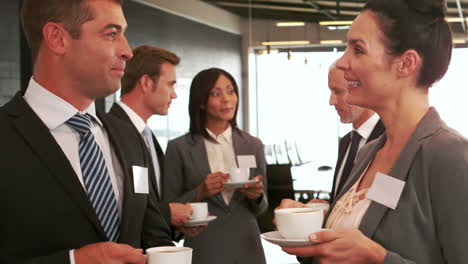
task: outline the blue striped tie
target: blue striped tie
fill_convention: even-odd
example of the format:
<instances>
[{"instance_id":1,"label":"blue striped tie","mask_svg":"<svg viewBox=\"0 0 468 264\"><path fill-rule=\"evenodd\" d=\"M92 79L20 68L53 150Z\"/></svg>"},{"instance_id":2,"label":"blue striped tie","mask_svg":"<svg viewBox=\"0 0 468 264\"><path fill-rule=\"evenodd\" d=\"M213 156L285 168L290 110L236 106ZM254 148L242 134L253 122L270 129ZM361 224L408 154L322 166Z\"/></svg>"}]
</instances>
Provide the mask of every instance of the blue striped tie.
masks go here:
<instances>
[{"instance_id":1,"label":"blue striped tie","mask_svg":"<svg viewBox=\"0 0 468 264\"><path fill-rule=\"evenodd\" d=\"M115 197L109 174L107 168L102 152L95 140L94 136L91 132L91 120L89 115L77 114L65 122L80 134L79 150L80 162L84 181L88 195L102 226L110 241L117 241L119 234L119 214Z\"/></svg>"}]
</instances>

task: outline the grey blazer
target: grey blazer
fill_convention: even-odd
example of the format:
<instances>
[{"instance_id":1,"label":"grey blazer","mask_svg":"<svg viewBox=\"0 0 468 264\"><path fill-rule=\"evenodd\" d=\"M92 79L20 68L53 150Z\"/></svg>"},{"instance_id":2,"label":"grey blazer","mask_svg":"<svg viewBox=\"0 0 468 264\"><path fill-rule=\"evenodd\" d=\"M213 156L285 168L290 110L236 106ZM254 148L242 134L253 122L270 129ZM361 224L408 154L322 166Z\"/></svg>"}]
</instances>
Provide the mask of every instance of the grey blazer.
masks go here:
<instances>
[{"instance_id":1,"label":"grey blazer","mask_svg":"<svg viewBox=\"0 0 468 264\"><path fill-rule=\"evenodd\" d=\"M393 177L407 182L395 211L373 201L359 226L361 232L389 250L384 263L411 263L432 264L451 263L456 264L468 262L468 227L468 206L464 205L468 198L468 140L446 125L440 118L436 110L432 107L420 122L388 174ZM376 155L377 151L382 148L386 140L386 133L376 140L365 146L359 154L358 159L349 179L335 201L339 199L356 181Z\"/></svg>"},{"instance_id":2,"label":"grey blazer","mask_svg":"<svg viewBox=\"0 0 468 264\"><path fill-rule=\"evenodd\" d=\"M255 216L267 209L266 180L266 164L262 142L259 139L237 129L233 129L232 133L235 155L254 155L256 159L257 169L251 169L251 178L258 174L263 175L264 193L259 201L250 200L243 194L235 191L228 207L219 193L205 200L208 204L210 214L217 216L217 219L209 224L207 229L198 236L191 238L186 238L185 245L194 248L192 264L216 264L220 263L227 264L259 264L266 263L260 239L260 234ZM169 141L165 157L166 180L163 185L163 199L169 201L190 202L194 200L196 189L211 172L203 137L199 135L193 136L189 133L176 139Z\"/></svg>"}]
</instances>

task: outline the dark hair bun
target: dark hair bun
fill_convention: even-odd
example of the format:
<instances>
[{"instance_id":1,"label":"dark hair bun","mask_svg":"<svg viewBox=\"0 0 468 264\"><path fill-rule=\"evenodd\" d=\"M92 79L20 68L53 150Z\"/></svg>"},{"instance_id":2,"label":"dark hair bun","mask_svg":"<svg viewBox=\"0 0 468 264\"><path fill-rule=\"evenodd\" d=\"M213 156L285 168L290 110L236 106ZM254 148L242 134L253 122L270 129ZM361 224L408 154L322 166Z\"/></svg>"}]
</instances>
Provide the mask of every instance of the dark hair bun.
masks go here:
<instances>
[{"instance_id":1,"label":"dark hair bun","mask_svg":"<svg viewBox=\"0 0 468 264\"><path fill-rule=\"evenodd\" d=\"M447 8L446 4L446 0L406 0L408 7L420 14L426 16L436 17L440 18L444 18L446 15Z\"/></svg>"}]
</instances>

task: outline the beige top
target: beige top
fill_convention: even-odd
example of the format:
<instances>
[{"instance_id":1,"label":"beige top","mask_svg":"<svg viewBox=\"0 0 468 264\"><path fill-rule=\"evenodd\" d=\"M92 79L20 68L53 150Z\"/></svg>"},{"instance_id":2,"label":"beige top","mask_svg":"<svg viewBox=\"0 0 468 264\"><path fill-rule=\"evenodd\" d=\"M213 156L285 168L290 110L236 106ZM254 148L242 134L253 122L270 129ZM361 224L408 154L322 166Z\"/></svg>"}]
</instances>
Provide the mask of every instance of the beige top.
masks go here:
<instances>
[{"instance_id":1,"label":"beige top","mask_svg":"<svg viewBox=\"0 0 468 264\"><path fill-rule=\"evenodd\" d=\"M356 182L338 201L331 212L326 224L326 228L334 229L339 228L358 228L365 213L366 213L371 201L365 197L366 195L369 189L369 188L364 189L357 191L360 182L367 170L367 168Z\"/></svg>"}]
</instances>

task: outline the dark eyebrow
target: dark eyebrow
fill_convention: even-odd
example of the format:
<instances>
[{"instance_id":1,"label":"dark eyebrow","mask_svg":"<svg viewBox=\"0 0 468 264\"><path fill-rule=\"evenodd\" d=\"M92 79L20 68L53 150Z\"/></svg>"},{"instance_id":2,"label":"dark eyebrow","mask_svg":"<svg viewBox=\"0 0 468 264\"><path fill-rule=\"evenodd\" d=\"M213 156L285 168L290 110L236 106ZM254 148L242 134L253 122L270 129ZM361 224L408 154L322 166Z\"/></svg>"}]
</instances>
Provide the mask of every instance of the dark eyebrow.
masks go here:
<instances>
[{"instance_id":1,"label":"dark eyebrow","mask_svg":"<svg viewBox=\"0 0 468 264\"><path fill-rule=\"evenodd\" d=\"M124 28L120 25L116 24L109 24L105 26L103 30L104 31L108 29L110 29L114 28L118 30L118 31L122 31L123 29Z\"/></svg>"},{"instance_id":2,"label":"dark eyebrow","mask_svg":"<svg viewBox=\"0 0 468 264\"><path fill-rule=\"evenodd\" d=\"M352 39L347 41L349 42L347 43L351 44L355 44L359 42L361 42L365 44L365 42L361 39Z\"/></svg>"}]
</instances>

